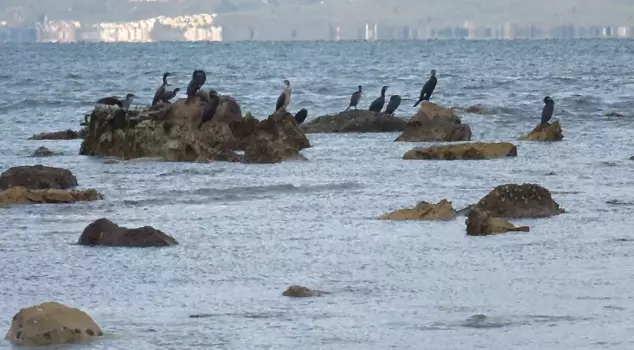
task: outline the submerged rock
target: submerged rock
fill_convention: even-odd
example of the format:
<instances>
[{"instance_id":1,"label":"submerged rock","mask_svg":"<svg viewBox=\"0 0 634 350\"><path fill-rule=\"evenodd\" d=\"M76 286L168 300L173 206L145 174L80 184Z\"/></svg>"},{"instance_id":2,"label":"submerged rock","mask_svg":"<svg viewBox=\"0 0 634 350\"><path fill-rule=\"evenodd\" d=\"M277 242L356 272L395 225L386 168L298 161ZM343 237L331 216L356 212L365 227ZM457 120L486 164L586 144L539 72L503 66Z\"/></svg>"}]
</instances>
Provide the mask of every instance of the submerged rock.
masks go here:
<instances>
[{"instance_id":1,"label":"submerged rock","mask_svg":"<svg viewBox=\"0 0 634 350\"><path fill-rule=\"evenodd\" d=\"M156 247L177 245L178 243L173 237L161 231L149 226L131 229L120 226L105 218L101 218L87 226L82 233L77 244L92 246L110 246L133 247Z\"/></svg>"},{"instance_id":2,"label":"submerged rock","mask_svg":"<svg viewBox=\"0 0 634 350\"><path fill-rule=\"evenodd\" d=\"M407 120L400 118L386 115L380 112L374 112L367 110L348 110L335 115L327 115L318 117L302 125L302 129L307 133L349 133L392 132L403 131L407 124Z\"/></svg>"},{"instance_id":3,"label":"submerged rock","mask_svg":"<svg viewBox=\"0 0 634 350\"><path fill-rule=\"evenodd\" d=\"M463 159L467 160L482 159L489 159L507 157L517 157L517 149L515 145L507 142L486 143L484 142L474 142L472 143L465 143L445 145L429 147L418 147L406 152L402 158L408 160L420 159L427 160L438 159L450 160Z\"/></svg>"},{"instance_id":4,"label":"submerged rock","mask_svg":"<svg viewBox=\"0 0 634 350\"><path fill-rule=\"evenodd\" d=\"M508 184L497 186L488 194L479 201L472 209L477 208L481 209L489 213L494 217L509 218L539 218L555 216L564 212L552 198L550 191L539 185L526 183L521 185L515 184Z\"/></svg>"},{"instance_id":5,"label":"submerged rock","mask_svg":"<svg viewBox=\"0 0 634 350\"><path fill-rule=\"evenodd\" d=\"M405 129L402 134L397 137L395 141L417 142L438 141L469 141L471 138L471 130L469 124L462 124L460 118L450 109L445 108L430 102L424 101L415 115L409 120Z\"/></svg>"},{"instance_id":6,"label":"submerged rock","mask_svg":"<svg viewBox=\"0 0 634 350\"><path fill-rule=\"evenodd\" d=\"M32 347L78 343L82 343L103 336L103 332L90 316L84 312L76 308L72 308L57 302L46 302L41 304L21 309L13 318L5 339L18 346Z\"/></svg>"},{"instance_id":7,"label":"submerged rock","mask_svg":"<svg viewBox=\"0 0 634 350\"><path fill-rule=\"evenodd\" d=\"M45 147L41 146L36 149L31 156L34 157L48 157L58 155L58 153L52 151Z\"/></svg>"},{"instance_id":8,"label":"submerged rock","mask_svg":"<svg viewBox=\"0 0 634 350\"><path fill-rule=\"evenodd\" d=\"M98 192L94 189L72 191L68 191L60 189L30 189L20 186L14 186L0 193L0 205L21 204L35 204L58 203L72 203L80 201L91 201L103 199L103 195Z\"/></svg>"},{"instance_id":9,"label":"submerged rock","mask_svg":"<svg viewBox=\"0 0 634 350\"><path fill-rule=\"evenodd\" d=\"M23 166L13 167L0 174L0 190L4 190L14 186L21 186L30 189L67 189L78 185L77 180L70 170L60 168L38 165L33 166Z\"/></svg>"},{"instance_id":10,"label":"submerged rock","mask_svg":"<svg viewBox=\"0 0 634 350\"><path fill-rule=\"evenodd\" d=\"M562 130L559 121L556 121L550 124L538 124L532 131L525 135L520 136L519 140L530 141L560 141L564 138Z\"/></svg>"},{"instance_id":11,"label":"submerged rock","mask_svg":"<svg viewBox=\"0 0 634 350\"><path fill-rule=\"evenodd\" d=\"M398 220L402 221L409 220L442 220L444 221L453 220L456 216L452 206L451 202L445 199L443 199L435 204L426 202L424 201L420 202L413 208L400 209L383 215L378 218L380 220Z\"/></svg>"},{"instance_id":12,"label":"submerged rock","mask_svg":"<svg viewBox=\"0 0 634 350\"><path fill-rule=\"evenodd\" d=\"M68 129L68 130L53 132L46 132L37 134L30 137L29 140L67 140L76 139L80 138L80 134L78 132Z\"/></svg>"},{"instance_id":13,"label":"submerged rock","mask_svg":"<svg viewBox=\"0 0 634 350\"><path fill-rule=\"evenodd\" d=\"M261 122L249 115L243 118L240 114L240 108L233 98L221 95L221 103L212 121L206 122L198 129L204 104L204 94L202 98L198 98L187 104L183 98L162 108L131 110L127 114L120 110L101 107L96 108L91 114L87 134L81 147L80 154L95 156L113 156L125 159L148 157L160 157L170 161L206 162L210 161L253 162L273 163L290 158L300 158L299 150L310 147L308 139L291 114L283 112L272 115ZM244 157L236 152L243 149L246 153Z\"/></svg>"},{"instance_id":14,"label":"submerged rock","mask_svg":"<svg viewBox=\"0 0 634 350\"><path fill-rule=\"evenodd\" d=\"M309 297L325 295L330 293L324 291L314 290L298 285L290 285L282 294L283 296L292 297Z\"/></svg>"},{"instance_id":15,"label":"submerged rock","mask_svg":"<svg viewBox=\"0 0 634 350\"><path fill-rule=\"evenodd\" d=\"M465 222L467 235L478 236L497 234L514 231L520 231L527 232L531 230L528 226L523 226L517 227L511 223L502 218L494 217L488 212L479 208L475 207L469 213Z\"/></svg>"}]
</instances>

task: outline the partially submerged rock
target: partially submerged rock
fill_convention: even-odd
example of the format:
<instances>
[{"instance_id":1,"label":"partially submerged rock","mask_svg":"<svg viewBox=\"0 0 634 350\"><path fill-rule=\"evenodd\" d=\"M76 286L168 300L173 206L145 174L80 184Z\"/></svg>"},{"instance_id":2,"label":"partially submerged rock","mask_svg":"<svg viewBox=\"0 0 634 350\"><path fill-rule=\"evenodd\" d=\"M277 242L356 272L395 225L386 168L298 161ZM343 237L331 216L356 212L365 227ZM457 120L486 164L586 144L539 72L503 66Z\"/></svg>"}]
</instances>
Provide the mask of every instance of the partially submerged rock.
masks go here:
<instances>
[{"instance_id":1,"label":"partially submerged rock","mask_svg":"<svg viewBox=\"0 0 634 350\"><path fill-rule=\"evenodd\" d=\"M41 304L21 309L13 318L5 339L18 346L32 347L78 343L92 340L97 338L103 336L103 332L90 316L84 312L76 308L72 308L57 302L46 302Z\"/></svg>"},{"instance_id":2,"label":"partially submerged rock","mask_svg":"<svg viewBox=\"0 0 634 350\"><path fill-rule=\"evenodd\" d=\"M20 186L32 189L67 189L78 185L77 180L70 170L60 168L37 165L32 166L23 166L13 167L0 174L0 190L5 190L13 186Z\"/></svg>"},{"instance_id":3,"label":"partially submerged rock","mask_svg":"<svg viewBox=\"0 0 634 350\"><path fill-rule=\"evenodd\" d=\"M374 112L367 110L349 110L333 115L320 116L302 125L302 129L307 133L349 133L392 132L403 131L407 125L407 121L401 118L386 115L380 112Z\"/></svg>"},{"instance_id":4,"label":"partially submerged rock","mask_svg":"<svg viewBox=\"0 0 634 350\"><path fill-rule=\"evenodd\" d=\"M72 191L68 191L59 189L30 189L20 186L14 186L0 193L0 205L23 204L35 204L58 203L72 203L80 201L91 201L103 199L103 195L98 192L94 189Z\"/></svg>"},{"instance_id":5,"label":"partially submerged rock","mask_svg":"<svg viewBox=\"0 0 634 350\"><path fill-rule=\"evenodd\" d=\"M490 213L493 217L508 218L539 218L555 216L564 212L552 198L550 191L539 185L526 183L521 185L515 184L508 184L497 186L477 203L472 209L478 208Z\"/></svg>"},{"instance_id":6,"label":"partially submerged rock","mask_svg":"<svg viewBox=\"0 0 634 350\"><path fill-rule=\"evenodd\" d=\"M105 218L101 218L87 226L82 233L78 241L79 245L98 246L142 247L157 247L177 245L178 243L173 237L161 231L149 226L131 229L120 226Z\"/></svg>"},{"instance_id":7,"label":"partially submerged rock","mask_svg":"<svg viewBox=\"0 0 634 350\"><path fill-rule=\"evenodd\" d=\"M53 132L46 132L37 134L30 137L29 140L67 140L76 139L80 138L80 134L78 132L68 129L68 130Z\"/></svg>"},{"instance_id":8,"label":"partially submerged rock","mask_svg":"<svg viewBox=\"0 0 634 350\"><path fill-rule=\"evenodd\" d=\"M471 143L465 143L426 147L418 147L406 152L402 158L408 160L420 159L427 160L438 159L450 160L463 159L467 160L482 159L489 159L507 157L513 157L517 156L517 149L515 145L507 142L493 142L489 143L483 142L475 142Z\"/></svg>"},{"instance_id":9,"label":"partially submerged rock","mask_svg":"<svg viewBox=\"0 0 634 350\"><path fill-rule=\"evenodd\" d=\"M504 233L506 232L519 231L527 232L531 230L528 226L523 226L517 227L511 223L502 218L494 217L488 212L476 207L470 211L465 222L467 235L477 236L481 236Z\"/></svg>"},{"instance_id":10,"label":"partially submerged rock","mask_svg":"<svg viewBox=\"0 0 634 350\"><path fill-rule=\"evenodd\" d=\"M111 156L127 159L146 157L160 157L170 161L209 162L207 161L256 162L272 163L291 158L300 158L299 150L310 147L308 139L291 114L284 112L280 112L260 121L249 115L243 118L238 104L233 98L221 95L221 103L212 121L206 122L198 129L204 104L204 94L189 103L185 103L185 99L181 99L162 108L131 110L127 114L120 110L100 107L94 109L89 121L87 134L81 147L80 154L95 156ZM237 150L245 150L245 156L236 153Z\"/></svg>"},{"instance_id":11,"label":"partially submerged rock","mask_svg":"<svg viewBox=\"0 0 634 350\"><path fill-rule=\"evenodd\" d=\"M559 121L556 121L550 124L538 124L532 131L525 135L520 136L519 140L530 141L559 141L563 140L563 133Z\"/></svg>"},{"instance_id":12,"label":"partially submerged rock","mask_svg":"<svg viewBox=\"0 0 634 350\"><path fill-rule=\"evenodd\" d=\"M298 285L290 285L282 294L283 296L292 297L309 297L325 295L330 293L324 291L314 290Z\"/></svg>"},{"instance_id":13,"label":"partially submerged rock","mask_svg":"<svg viewBox=\"0 0 634 350\"><path fill-rule=\"evenodd\" d=\"M419 203L413 208L400 209L383 215L378 218L380 220L398 220L402 221L409 220L441 220L445 221L452 220L456 217L451 202L443 198L442 200L434 204L423 201Z\"/></svg>"},{"instance_id":14,"label":"partially submerged rock","mask_svg":"<svg viewBox=\"0 0 634 350\"><path fill-rule=\"evenodd\" d=\"M41 146L42 147L39 147L33 152L32 157L48 157L58 155L58 153L54 152L49 149L45 147Z\"/></svg>"},{"instance_id":15,"label":"partially submerged rock","mask_svg":"<svg viewBox=\"0 0 634 350\"><path fill-rule=\"evenodd\" d=\"M471 130L469 124L463 124L458 116L450 109L445 108L430 102L424 101L415 115L409 120L405 129L402 134L397 137L395 141L417 142L438 141L469 141L471 138Z\"/></svg>"}]
</instances>

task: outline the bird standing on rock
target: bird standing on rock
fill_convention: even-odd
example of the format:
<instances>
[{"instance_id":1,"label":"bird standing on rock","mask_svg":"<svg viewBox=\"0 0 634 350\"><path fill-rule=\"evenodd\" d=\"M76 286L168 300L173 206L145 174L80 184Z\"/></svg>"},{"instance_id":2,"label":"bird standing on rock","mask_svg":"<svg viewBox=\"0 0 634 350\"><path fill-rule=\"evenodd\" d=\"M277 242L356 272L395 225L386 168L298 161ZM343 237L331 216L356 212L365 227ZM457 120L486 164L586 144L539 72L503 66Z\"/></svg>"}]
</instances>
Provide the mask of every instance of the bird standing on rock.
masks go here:
<instances>
[{"instance_id":1,"label":"bird standing on rock","mask_svg":"<svg viewBox=\"0 0 634 350\"><path fill-rule=\"evenodd\" d=\"M102 98L95 103L100 104L113 106L115 105L122 109L129 109L130 106L132 102L137 96L131 93L129 93L124 100L119 99L118 97L113 96Z\"/></svg>"},{"instance_id":2,"label":"bird standing on rock","mask_svg":"<svg viewBox=\"0 0 634 350\"><path fill-rule=\"evenodd\" d=\"M385 93L388 88L388 86L383 86L381 90L381 95L370 104L369 110L375 112L379 112L382 110L385 103Z\"/></svg>"},{"instance_id":3,"label":"bird standing on rock","mask_svg":"<svg viewBox=\"0 0 634 350\"><path fill-rule=\"evenodd\" d=\"M360 101L362 94L362 87L360 84L358 87L358 90L351 95L349 106L344 110L344 112L349 110L352 107L354 107L356 111L357 107L357 106Z\"/></svg>"},{"instance_id":4,"label":"bird standing on rock","mask_svg":"<svg viewBox=\"0 0 634 350\"><path fill-rule=\"evenodd\" d=\"M170 85L167 81L167 77L172 75L172 73L167 72L163 74L162 84L156 91L152 102L152 106L156 105L158 102L163 100L163 97L166 93L166 87L170 86Z\"/></svg>"},{"instance_id":5,"label":"bird standing on rock","mask_svg":"<svg viewBox=\"0 0 634 350\"><path fill-rule=\"evenodd\" d=\"M394 113L399 106L401 102L401 97L398 95L392 95L388 103L385 112L386 116L387 115L393 116Z\"/></svg>"},{"instance_id":6,"label":"bird standing on rock","mask_svg":"<svg viewBox=\"0 0 634 350\"><path fill-rule=\"evenodd\" d=\"M192 101L198 91L206 81L206 73L202 70L194 70L192 74L192 78L187 88L187 95L186 104Z\"/></svg>"},{"instance_id":7,"label":"bird standing on rock","mask_svg":"<svg viewBox=\"0 0 634 350\"><path fill-rule=\"evenodd\" d=\"M552 117L554 110L554 100L553 100L548 96L546 96L543 100L545 104L542 111L541 121L541 125L545 125L549 123L548 122Z\"/></svg>"},{"instance_id":8,"label":"bird standing on rock","mask_svg":"<svg viewBox=\"0 0 634 350\"><path fill-rule=\"evenodd\" d=\"M429 100L435 88L437 83L436 72L435 70L431 70L431 76L427 82L426 82L421 90L420 96L418 100L414 105L415 108L419 103L420 103L425 100Z\"/></svg>"},{"instance_id":9,"label":"bird standing on rock","mask_svg":"<svg viewBox=\"0 0 634 350\"><path fill-rule=\"evenodd\" d=\"M291 98L291 89L290 82L286 79L283 80L283 81L285 85L283 92L280 94L277 100L276 107L276 113L280 110L282 109L286 110L287 106L290 104Z\"/></svg>"},{"instance_id":10,"label":"bird standing on rock","mask_svg":"<svg viewBox=\"0 0 634 350\"><path fill-rule=\"evenodd\" d=\"M201 129L202 125L207 121L211 121L215 114L220 103L219 97L216 91L210 89L209 94L209 101L205 105L202 113L201 120L198 126L198 129Z\"/></svg>"}]
</instances>

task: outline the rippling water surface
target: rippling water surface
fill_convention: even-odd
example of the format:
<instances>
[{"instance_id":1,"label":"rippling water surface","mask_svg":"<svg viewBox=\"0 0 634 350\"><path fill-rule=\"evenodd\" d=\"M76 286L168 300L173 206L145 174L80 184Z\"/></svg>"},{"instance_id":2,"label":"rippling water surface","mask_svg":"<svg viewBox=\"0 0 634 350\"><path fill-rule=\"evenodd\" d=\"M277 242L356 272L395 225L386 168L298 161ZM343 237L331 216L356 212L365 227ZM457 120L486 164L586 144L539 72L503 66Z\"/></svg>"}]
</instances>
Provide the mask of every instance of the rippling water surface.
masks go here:
<instances>
[{"instance_id":1,"label":"rippling water surface","mask_svg":"<svg viewBox=\"0 0 634 350\"><path fill-rule=\"evenodd\" d=\"M53 299L86 310L110 336L79 349L527 349L633 349L634 341L632 261L634 245L633 135L634 101L634 41L467 41L311 43L0 45L0 171L16 165L43 164L71 169L83 188L95 187L107 197L102 201L62 205L17 206L0 209L3 226L0 241L0 328L4 333L18 308ZM193 69L207 70L207 87L235 97L246 111L262 118L271 113L285 77L292 82L294 95L290 110L309 109L309 118L342 110L360 83L366 92L361 104L367 108L384 84L405 100L396 115L412 116L414 100L432 68L438 71L439 82L432 100L445 106L486 105L484 115L462 114L463 122L471 124L474 140L513 140L518 146L518 158L481 161L402 161L402 154L417 144L392 142L397 134L308 135L313 147L302 152L311 161L264 165L222 163L198 164L144 161L104 164L103 159L77 156L81 141L31 141L26 139L37 132L76 129L97 98L134 92L142 105L149 103L164 71L176 72L174 85L184 88ZM553 218L513 221L531 227L531 233L512 233L491 237L466 237L463 216L452 222L384 222L374 218L391 209L448 198L458 209L476 201L498 184L532 182L548 187L568 213ZM74 245L85 225L102 216L129 227L152 225L178 238L180 246L161 249L88 248ZM514 141L538 122L545 95L553 96L566 139L558 143L535 143ZM287 285L295 283L333 292L328 296L296 300L280 296ZM47 158L28 157L40 145L64 155ZM604 116L612 111L625 115L621 118ZM193 314L207 314L206 318L189 318ZM0 348L11 348L4 340Z\"/></svg>"}]
</instances>

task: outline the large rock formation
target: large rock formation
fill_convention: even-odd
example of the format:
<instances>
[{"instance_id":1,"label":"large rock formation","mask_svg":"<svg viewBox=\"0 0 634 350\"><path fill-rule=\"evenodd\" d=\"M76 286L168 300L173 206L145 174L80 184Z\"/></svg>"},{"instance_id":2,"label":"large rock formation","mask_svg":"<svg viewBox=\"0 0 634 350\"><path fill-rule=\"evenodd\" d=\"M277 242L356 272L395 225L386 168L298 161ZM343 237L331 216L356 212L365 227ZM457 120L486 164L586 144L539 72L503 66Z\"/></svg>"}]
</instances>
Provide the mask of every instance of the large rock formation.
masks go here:
<instances>
[{"instance_id":1,"label":"large rock formation","mask_svg":"<svg viewBox=\"0 0 634 350\"><path fill-rule=\"evenodd\" d=\"M157 247L177 245L178 243L173 237L161 231L149 226L131 229L120 226L105 218L101 218L87 226L82 233L78 241L79 245L98 246L142 247Z\"/></svg>"},{"instance_id":2,"label":"large rock formation","mask_svg":"<svg viewBox=\"0 0 634 350\"><path fill-rule=\"evenodd\" d=\"M57 203L72 203L80 201L91 201L103 199L103 195L98 192L94 189L72 191L68 191L59 189L40 189L36 190L30 189L20 186L14 186L4 191L0 192L0 205L21 204L34 204Z\"/></svg>"},{"instance_id":3,"label":"large rock formation","mask_svg":"<svg viewBox=\"0 0 634 350\"><path fill-rule=\"evenodd\" d=\"M493 217L508 218L539 218L555 216L564 212L552 198L550 191L540 185L534 184L504 184L496 187L488 194L479 201L471 210L477 208L486 211Z\"/></svg>"},{"instance_id":4,"label":"large rock formation","mask_svg":"<svg viewBox=\"0 0 634 350\"><path fill-rule=\"evenodd\" d=\"M559 121L556 121L550 124L538 124L532 131L525 135L520 136L519 140L532 141L559 141L563 140L563 133Z\"/></svg>"},{"instance_id":5,"label":"large rock formation","mask_svg":"<svg viewBox=\"0 0 634 350\"><path fill-rule=\"evenodd\" d=\"M302 159L299 150L310 146L308 139L291 114L283 112L272 115L260 122L249 114L243 118L238 104L233 98L221 95L221 103L212 121L204 123L201 129L198 129L205 100L204 93L190 102L185 104L185 99L181 99L174 103L158 108L131 110L126 113L117 109L98 107L91 113L87 133L80 150L80 154L96 156L114 156L126 159L149 157L159 157L172 161L191 161L204 162L217 160L221 161L270 163L279 162L286 159ZM234 152L238 150L245 150L244 156Z\"/></svg>"},{"instance_id":6,"label":"large rock formation","mask_svg":"<svg viewBox=\"0 0 634 350\"><path fill-rule=\"evenodd\" d=\"M514 231L520 231L527 232L531 230L528 226L523 226L517 227L504 219L492 216L489 212L476 207L471 210L470 211L465 222L467 235L478 236L482 236L502 233Z\"/></svg>"},{"instance_id":7,"label":"large rock formation","mask_svg":"<svg viewBox=\"0 0 634 350\"><path fill-rule=\"evenodd\" d=\"M430 102L425 101L414 116L409 120L405 129L402 134L397 137L395 141L421 142L432 141L469 141L471 138L471 130L468 124L462 124L460 118L450 109L445 108Z\"/></svg>"},{"instance_id":8,"label":"large rock formation","mask_svg":"<svg viewBox=\"0 0 634 350\"><path fill-rule=\"evenodd\" d=\"M505 157L513 157L517 156L517 149L515 145L507 142L488 143L482 142L475 142L471 143L465 143L428 147L418 147L406 152L402 158L407 160L422 159L427 160L436 159L452 160L461 159L489 159Z\"/></svg>"},{"instance_id":9,"label":"large rock formation","mask_svg":"<svg viewBox=\"0 0 634 350\"><path fill-rule=\"evenodd\" d=\"M374 112L367 110L348 110L335 115L327 115L318 117L302 125L302 129L308 133L350 133L355 132L359 133L380 132L395 132L404 130L408 122L404 119L386 115L380 112Z\"/></svg>"},{"instance_id":10,"label":"large rock formation","mask_svg":"<svg viewBox=\"0 0 634 350\"><path fill-rule=\"evenodd\" d=\"M33 166L23 166L13 167L6 171L0 174L0 190L4 190L14 186L21 186L30 189L67 189L78 185L77 181L74 175L67 169L51 167L39 165Z\"/></svg>"},{"instance_id":11,"label":"large rock formation","mask_svg":"<svg viewBox=\"0 0 634 350\"><path fill-rule=\"evenodd\" d=\"M46 302L41 304L21 309L13 318L5 339L18 346L34 347L77 343L84 342L103 336L103 332L99 326L95 323L91 317L84 312L76 308L72 308L56 302Z\"/></svg>"},{"instance_id":12,"label":"large rock formation","mask_svg":"<svg viewBox=\"0 0 634 350\"><path fill-rule=\"evenodd\" d=\"M445 199L443 199L435 204L423 201L419 203L413 208L400 209L383 215L378 218L380 220L399 220L403 221L408 220L440 220L445 221L452 220L456 217L451 202Z\"/></svg>"},{"instance_id":13,"label":"large rock formation","mask_svg":"<svg viewBox=\"0 0 634 350\"><path fill-rule=\"evenodd\" d=\"M67 140L76 139L80 138L80 134L78 132L68 129L68 130L53 132L46 132L37 134L30 137L29 140Z\"/></svg>"}]
</instances>

